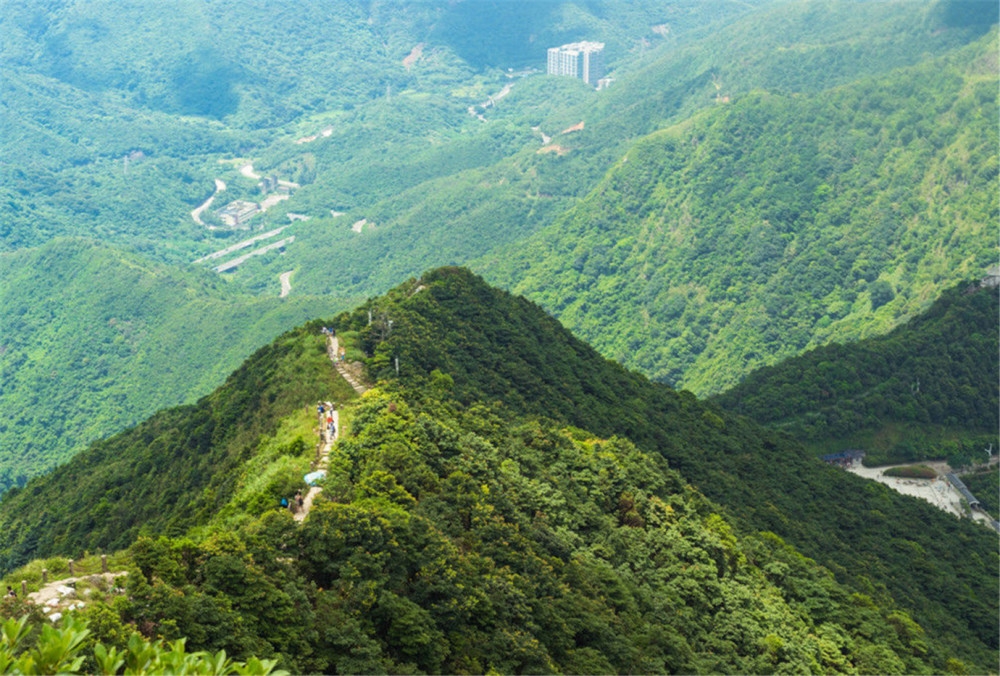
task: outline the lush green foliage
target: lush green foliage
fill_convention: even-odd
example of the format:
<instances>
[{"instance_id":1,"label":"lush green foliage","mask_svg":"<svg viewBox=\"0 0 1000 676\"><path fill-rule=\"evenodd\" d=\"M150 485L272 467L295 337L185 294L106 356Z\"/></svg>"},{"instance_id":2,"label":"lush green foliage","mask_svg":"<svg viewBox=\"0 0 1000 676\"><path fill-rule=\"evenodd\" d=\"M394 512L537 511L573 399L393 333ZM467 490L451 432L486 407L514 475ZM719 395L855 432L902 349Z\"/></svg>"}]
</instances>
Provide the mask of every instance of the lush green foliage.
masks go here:
<instances>
[{"instance_id":1,"label":"lush green foliage","mask_svg":"<svg viewBox=\"0 0 1000 676\"><path fill-rule=\"evenodd\" d=\"M963 475L962 480L983 506L994 518L1000 520L1000 472L994 466L993 470Z\"/></svg>"},{"instance_id":2,"label":"lush green foliage","mask_svg":"<svg viewBox=\"0 0 1000 676\"><path fill-rule=\"evenodd\" d=\"M370 371L381 377L392 376L397 355L402 378L434 384L433 371L440 371L439 380L452 379L455 395L462 401L485 397L502 401L515 410L543 415L604 435L624 435L645 452L662 454L686 479L752 530L774 531L798 550L834 571L838 578L858 591L880 598L891 597L957 653L984 665L994 661L998 641L992 629L998 617L998 562L994 534L978 525L952 517L925 503L818 462L785 435L771 434L716 407L699 403L692 395L655 384L604 359L529 302L492 289L463 269L440 269L408 283L370 304L375 321L361 335L371 354ZM341 326L365 327L368 307L341 318Z\"/></svg>"},{"instance_id":3,"label":"lush green foliage","mask_svg":"<svg viewBox=\"0 0 1000 676\"><path fill-rule=\"evenodd\" d=\"M219 384L253 349L320 311L330 311L330 303L319 299L255 298L232 289L211 273L175 270L134 255L123 254L85 240L59 240L35 249L0 256L0 304L3 308L0 369L0 491L54 467L99 438L107 437L163 408L200 397Z\"/></svg>"},{"instance_id":4,"label":"lush green foliage","mask_svg":"<svg viewBox=\"0 0 1000 676\"><path fill-rule=\"evenodd\" d=\"M707 394L722 390L753 369L833 339L853 339L883 331L925 308L929 300L960 279L982 274L998 255L992 224L997 223L996 33L976 44L919 66L809 96L754 92L634 144L596 190L548 228L493 259L489 276L536 300L602 351L661 380Z\"/></svg>"},{"instance_id":5,"label":"lush green foliage","mask_svg":"<svg viewBox=\"0 0 1000 676\"><path fill-rule=\"evenodd\" d=\"M690 672L845 671L908 673L985 668L998 654L992 625L998 614L995 541L990 531L815 461L787 439L624 370L581 343L536 306L489 287L467 271L447 267L410 282L334 322L370 352L370 373L393 376L398 355L402 383L367 393L350 413L350 434L334 449L323 494L301 529L286 511L268 512L270 489L312 446L305 438L312 401L331 397L331 371L317 336L320 321L286 336L248 361L222 388L193 407L163 412L134 430L97 445L48 477L37 479L0 502L0 531L8 568L34 555L127 545L141 575L131 575L126 595L107 602L117 621L95 609L115 637L130 623L150 637L187 638L192 649L266 658L294 671L379 672L452 671ZM180 535L188 531L195 540L149 539L141 535ZM772 530L777 536L737 536ZM522 418L543 415L557 423Z\"/></svg>"},{"instance_id":6,"label":"lush green foliage","mask_svg":"<svg viewBox=\"0 0 1000 676\"><path fill-rule=\"evenodd\" d=\"M893 467L885 470L884 474L888 476L923 479L933 479L937 477L937 472L932 468L925 465L909 465L911 466Z\"/></svg>"},{"instance_id":7,"label":"lush green foliage","mask_svg":"<svg viewBox=\"0 0 1000 676\"><path fill-rule=\"evenodd\" d=\"M299 245L285 256L249 261L234 277L256 291L274 295L277 273L295 269L296 291L373 294L427 267L475 258L491 279L525 291L612 354L662 380L713 392L779 355L887 329L920 311L944 288L997 259L988 227L996 221L996 33L963 48L995 23L996 3L781 3L758 12L748 3L279 3L56 3L28 0L3 12L2 155L16 160L0 176L0 248L9 250L80 233L184 264L233 236L196 227L189 213L222 177L229 198L254 195L256 183L236 171L246 161L304 187L256 222L285 225L289 211L314 217L292 227ZM293 659L300 670L758 670L893 671L958 668L954 654L985 670L997 664L997 554L982 530L815 463L789 440L607 363L532 305L489 290L459 270L431 274L341 320L359 333L379 377L400 373L423 387L452 390L460 402L503 399L512 412L546 415L612 441L529 422L503 423L538 435L527 442L474 426L492 418L437 402L415 415L464 432L474 450L502 443L481 484L448 483L452 467L475 478L476 460L457 453L435 466L421 429L384 401L360 410L358 438L377 458L341 457L340 504L318 509L307 541L281 515L254 519L292 486L308 455L300 405L331 394L330 369L305 333L287 336L243 367L226 388L190 407L162 413L10 496L0 506L0 565L15 565L38 553L127 545L142 533L178 535L193 527L245 531L200 542L142 540L132 552L142 569L117 618L173 638L190 631L192 646ZM107 434L157 407L203 393L255 345L301 314L294 304L253 304L136 259L56 241L52 248L3 258L2 448L48 464L70 447L65 437ZM599 34L623 57L615 86L601 93L564 79L509 76L485 68L541 62L545 45ZM697 495L633 466L630 444L670 464L750 531L773 530L863 596L849 597L807 562L765 537L768 563L755 570L752 539L732 544ZM548 467L541 451L556 453L584 477L613 469L644 487L633 505L600 499ZM655 529L648 496L663 488L686 505L684 524ZM484 590L470 610L464 594L435 586L431 573L450 570ZM696 574L665 580L631 545ZM466 110L512 82L511 94L477 118ZM363 438L368 429L400 433L389 448ZM563 531L535 523L537 513L563 515ZM503 518L462 521L480 503ZM735 551L751 562L740 570L719 563ZM978 443L959 430L955 453ZM778 560L795 571L787 594ZM407 67L402 59L421 42L424 53ZM371 223L359 236L348 227L363 217ZM29 473L18 459L5 480ZM896 603L930 630L925 638ZM649 35L654 23L670 30L666 39ZM537 152L546 134L558 148ZM571 612L552 618L550 601ZM837 599L820 610L810 599ZM767 591L747 597L742 584Z\"/></svg>"},{"instance_id":8,"label":"lush green foliage","mask_svg":"<svg viewBox=\"0 0 1000 676\"><path fill-rule=\"evenodd\" d=\"M132 634L124 651L98 643L93 646L92 664L87 664L87 656L82 654L86 639L91 633L85 621L69 619L59 628L43 624L34 645L26 648L31 627L25 616L18 620L8 619L0 628L0 673L9 674L141 674L186 673L212 675L234 674L264 676L273 673L277 676L287 672L274 672L275 662L250 658L246 663L234 662L222 651L213 655L206 652L187 653L184 638L165 646L162 641L150 642L137 633Z\"/></svg>"},{"instance_id":9,"label":"lush green foliage","mask_svg":"<svg viewBox=\"0 0 1000 676\"><path fill-rule=\"evenodd\" d=\"M171 641L182 634L193 649L266 657L297 673L770 673L793 672L929 673L948 661L934 640L905 614L841 587L830 573L771 535L743 537L676 473L622 438L598 439L584 431L518 417L497 404L457 405L443 386L411 392L396 387L368 392L351 411L352 432L335 447L325 493L300 529L283 510L211 534L204 540L139 539L128 551L137 569L129 577L124 594L88 609L112 637L131 624Z\"/></svg>"},{"instance_id":10,"label":"lush green foliage","mask_svg":"<svg viewBox=\"0 0 1000 676\"><path fill-rule=\"evenodd\" d=\"M260 513L259 502L275 505L274 491L283 488L286 496L295 492L284 479L295 468L299 477L308 470L314 443L308 413L320 398L336 400L354 396L349 386L332 370L316 324L286 334L254 354L218 389L195 404L162 411L134 428L97 443L51 473L5 495L0 512L0 568L9 569L36 557L58 552L76 554L88 549L111 550L129 545L140 533L180 534L209 520L233 500L235 509ZM259 453L272 462L287 457L284 470L262 471L252 460Z\"/></svg>"},{"instance_id":11,"label":"lush green foliage","mask_svg":"<svg viewBox=\"0 0 1000 676\"><path fill-rule=\"evenodd\" d=\"M946 456L955 467L987 460L982 450L989 442L1000 448L996 434L1000 405L997 327L1000 323L997 289L979 289L974 281L950 289L929 310L884 336L843 345L829 345L753 373L740 384L712 400L717 404L783 431L828 453L846 448L864 448L868 465Z\"/></svg>"}]
</instances>

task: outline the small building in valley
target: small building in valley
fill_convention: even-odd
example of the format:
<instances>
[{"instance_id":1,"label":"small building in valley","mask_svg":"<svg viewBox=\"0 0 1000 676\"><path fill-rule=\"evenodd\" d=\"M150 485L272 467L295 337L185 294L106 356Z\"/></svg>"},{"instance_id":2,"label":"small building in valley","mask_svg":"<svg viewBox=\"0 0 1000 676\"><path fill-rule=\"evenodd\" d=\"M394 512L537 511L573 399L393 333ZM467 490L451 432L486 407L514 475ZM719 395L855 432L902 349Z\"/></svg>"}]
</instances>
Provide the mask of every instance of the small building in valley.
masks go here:
<instances>
[{"instance_id":1,"label":"small building in valley","mask_svg":"<svg viewBox=\"0 0 1000 676\"><path fill-rule=\"evenodd\" d=\"M946 475L947 479L963 497L971 509L982 509L980 501L976 498L974 496L961 479L955 473L950 473Z\"/></svg>"},{"instance_id":2,"label":"small building in valley","mask_svg":"<svg viewBox=\"0 0 1000 676\"><path fill-rule=\"evenodd\" d=\"M597 86L600 79L604 78L604 43L583 41L550 48L547 53L547 73L551 75L569 76L580 79L592 86Z\"/></svg>"},{"instance_id":3,"label":"small building in valley","mask_svg":"<svg viewBox=\"0 0 1000 676\"><path fill-rule=\"evenodd\" d=\"M854 462L863 459L865 455L864 451L854 449L850 449L841 452L829 454L821 456L821 460L829 464L837 465L843 467L848 467L853 466Z\"/></svg>"},{"instance_id":4,"label":"small building in valley","mask_svg":"<svg viewBox=\"0 0 1000 676\"><path fill-rule=\"evenodd\" d=\"M224 225L234 228L248 228L247 222L255 215L260 212L260 207L257 203L241 200L235 200L216 212L217 215Z\"/></svg>"}]
</instances>

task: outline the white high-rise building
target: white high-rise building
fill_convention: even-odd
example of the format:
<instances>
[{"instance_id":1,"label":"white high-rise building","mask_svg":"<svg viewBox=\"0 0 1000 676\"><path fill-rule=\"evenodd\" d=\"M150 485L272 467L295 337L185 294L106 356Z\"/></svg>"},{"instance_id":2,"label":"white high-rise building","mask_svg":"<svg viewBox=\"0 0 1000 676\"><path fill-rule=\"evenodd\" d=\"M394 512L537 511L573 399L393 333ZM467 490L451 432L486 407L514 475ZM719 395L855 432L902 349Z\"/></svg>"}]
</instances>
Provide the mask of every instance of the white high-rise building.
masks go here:
<instances>
[{"instance_id":1,"label":"white high-rise building","mask_svg":"<svg viewBox=\"0 0 1000 676\"><path fill-rule=\"evenodd\" d=\"M604 74L604 43L594 42L576 42L548 49L547 64L547 73L551 75L560 75L578 78L595 87Z\"/></svg>"}]
</instances>

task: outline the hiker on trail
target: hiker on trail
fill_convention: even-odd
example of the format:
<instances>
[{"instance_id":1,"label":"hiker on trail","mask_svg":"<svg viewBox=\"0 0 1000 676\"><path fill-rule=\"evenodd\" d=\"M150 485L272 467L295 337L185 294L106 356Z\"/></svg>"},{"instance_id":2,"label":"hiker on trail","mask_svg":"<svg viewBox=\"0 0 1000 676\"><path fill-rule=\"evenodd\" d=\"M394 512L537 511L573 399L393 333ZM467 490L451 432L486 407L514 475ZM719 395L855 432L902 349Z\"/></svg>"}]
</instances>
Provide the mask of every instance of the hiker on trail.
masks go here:
<instances>
[{"instance_id":1,"label":"hiker on trail","mask_svg":"<svg viewBox=\"0 0 1000 676\"><path fill-rule=\"evenodd\" d=\"M16 593L14 589L9 585L7 587L7 596L16 598Z\"/></svg>"},{"instance_id":2,"label":"hiker on trail","mask_svg":"<svg viewBox=\"0 0 1000 676\"><path fill-rule=\"evenodd\" d=\"M318 412L321 417L325 413L325 408L323 404L322 403L318 405Z\"/></svg>"},{"instance_id":3,"label":"hiker on trail","mask_svg":"<svg viewBox=\"0 0 1000 676\"><path fill-rule=\"evenodd\" d=\"M295 497L295 501L297 505L300 509L302 508L304 503L304 499L302 495L301 490L296 493Z\"/></svg>"},{"instance_id":4,"label":"hiker on trail","mask_svg":"<svg viewBox=\"0 0 1000 676\"><path fill-rule=\"evenodd\" d=\"M288 501L287 498L282 498L280 502L280 506L285 509L288 505Z\"/></svg>"}]
</instances>

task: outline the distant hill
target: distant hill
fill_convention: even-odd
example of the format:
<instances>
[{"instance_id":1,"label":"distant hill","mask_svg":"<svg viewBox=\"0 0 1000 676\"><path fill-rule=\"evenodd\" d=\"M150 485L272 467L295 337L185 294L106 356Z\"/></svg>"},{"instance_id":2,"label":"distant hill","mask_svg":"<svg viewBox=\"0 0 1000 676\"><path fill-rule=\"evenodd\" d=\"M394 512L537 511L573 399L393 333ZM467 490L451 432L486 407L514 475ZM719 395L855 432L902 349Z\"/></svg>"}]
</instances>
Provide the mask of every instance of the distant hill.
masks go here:
<instances>
[{"instance_id":1,"label":"distant hill","mask_svg":"<svg viewBox=\"0 0 1000 676\"><path fill-rule=\"evenodd\" d=\"M509 93L483 112L485 121L469 127L461 100L403 91L390 101L376 101L330 123L330 135L301 146L279 142L269 147L260 164L285 171L308 164L313 179L287 204L315 219L301 235L310 244L288 254L296 260L309 261L303 281L315 292L377 294L432 266L468 262L495 283L512 287L526 280L502 264L525 238L553 223L588 195L634 144L655 131L677 124L727 98L733 99L762 90L789 97L820 92L864 78L881 77L901 67L914 66L962 47L982 35L983 27L949 27L936 16L933 3L792 3L763 4L749 12L651 41L643 55L620 62L614 86L598 92L567 78L533 77L508 79ZM273 279L276 262L264 268L246 267L239 277ZM479 103L501 90L499 84L480 89ZM349 226L364 217L371 223L359 236ZM551 310L558 307L541 291L534 298ZM788 169L802 182L805 165ZM348 214L331 220L330 209ZM583 128L563 134L583 121ZM887 100L884 115L895 103ZM754 177L746 176L748 191ZM579 211L592 209L589 201Z\"/></svg>"},{"instance_id":2,"label":"distant hill","mask_svg":"<svg viewBox=\"0 0 1000 676\"><path fill-rule=\"evenodd\" d=\"M605 354L613 356L659 380L703 394L721 391L758 367L832 340L853 340L885 331L924 309L942 290L966 278L982 275L997 257L993 225L998 221L996 32L976 43L925 63L812 94L748 93L634 143L591 194L528 239L485 258L478 264L491 280L534 299Z\"/></svg>"},{"instance_id":3,"label":"distant hill","mask_svg":"<svg viewBox=\"0 0 1000 676\"><path fill-rule=\"evenodd\" d=\"M187 215L211 193L212 179L221 159L259 155L275 147L297 149L304 164L313 148L291 142L335 127L338 137L329 139L352 155L366 136L377 141L380 154L402 133L443 140L457 127L480 124L465 112L468 105L482 101L509 68L542 67L547 47L590 36L606 39L611 65L664 40L650 29L669 20L674 35L747 11L755 4L730 0L638 3L622 0L593 3L510 1L502 3L404 2L331 4L317 0L286 0L239 6L209 0L167 5L101 0L84 4L25 0L0 16L4 70L1 148L6 158L18 158L0 177L0 250L40 244L58 236L92 236L176 262L195 250L206 235ZM415 99L432 102L402 126L394 119L380 120L379 102ZM422 57L407 66L403 61L414 49ZM255 182L247 181L249 193L256 194ZM126 176L125 157L134 156ZM228 195L238 198L233 180Z\"/></svg>"},{"instance_id":4,"label":"distant hill","mask_svg":"<svg viewBox=\"0 0 1000 676\"><path fill-rule=\"evenodd\" d=\"M466 128L434 97L401 94L393 101L374 102L354 118L374 131L360 141L347 124L305 146L274 145L262 162L285 170L308 165L314 179L293 198L314 219L300 229L300 247L288 256L303 263L302 285L331 293L375 294L431 266L466 262L492 282L534 299L601 350L652 377L703 394L721 391L755 368L826 342L874 335L923 310L944 288L983 271L997 256L987 225L997 220L995 39L988 10L974 26L945 21L947 4L783 3L764 7L662 46L620 67L614 86L597 93L571 80L537 77L511 80L509 94L484 112L485 123ZM243 268L236 277L266 284L285 262L260 260ZM433 126L440 142L425 141ZM365 218L361 233L350 230Z\"/></svg>"},{"instance_id":5,"label":"distant hill","mask_svg":"<svg viewBox=\"0 0 1000 676\"><path fill-rule=\"evenodd\" d=\"M100 438L107 437L163 408L197 398L217 386L256 346L315 313L332 309L328 301L314 298L283 299L254 297L238 291L209 271L178 270L86 240L56 240L42 247L0 255L0 307L4 308L0 326L0 491L48 470Z\"/></svg>"},{"instance_id":6,"label":"distant hill","mask_svg":"<svg viewBox=\"0 0 1000 676\"><path fill-rule=\"evenodd\" d=\"M996 288L980 288L975 281L949 289L930 309L888 334L848 344L830 344L753 373L735 387L711 400L716 405L745 415L827 452L862 447L867 453L866 462L881 464L944 456L957 466L986 460L982 450L989 443L1000 449L997 438L1000 376L998 328L1000 324L1000 301Z\"/></svg>"},{"instance_id":7,"label":"distant hill","mask_svg":"<svg viewBox=\"0 0 1000 676\"><path fill-rule=\"evenodd\" d=\"M256 352L221 388L193 405L161 412L137 427L94 445L48 476L38 478L0 500L0 553L6 568L35 557L132 546L126 555L139 569L113 616L172 638L189 635L193 648L227 649L233 655L279 656L301 671L526 670L589 672L759 672L785 665L792 671L852 670L904 673L987 668L996 658L996 555L993 532L818 462L786 438L606 361L532 303L494 289L464 269L444 268L427 273L335 320L309 323ZM343 403L344 440L335 447L321 501L298 530L287 513L270 510L311 456L313 407L320 398ZM319 327L328 324L369 354L369 373L389 380L357 401L325 357ZM296 631L282 631L294 615Z\"/></svg>"}]
</instances>

